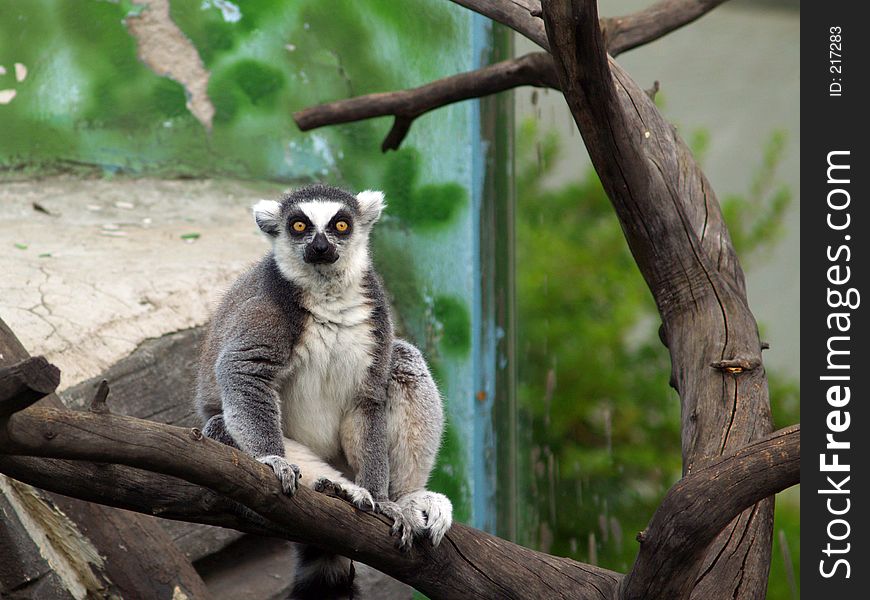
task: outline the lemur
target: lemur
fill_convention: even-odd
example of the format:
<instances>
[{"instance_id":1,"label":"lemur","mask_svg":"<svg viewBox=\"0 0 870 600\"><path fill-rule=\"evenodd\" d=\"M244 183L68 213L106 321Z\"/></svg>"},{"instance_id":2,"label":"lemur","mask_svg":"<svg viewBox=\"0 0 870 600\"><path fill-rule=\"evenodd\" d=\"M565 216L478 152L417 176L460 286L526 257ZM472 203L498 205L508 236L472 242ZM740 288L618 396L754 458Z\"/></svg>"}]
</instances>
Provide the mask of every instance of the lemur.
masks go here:
<instances>
[{"instance_id":1,"label":"lemur","mask_svg":"<svg viewBox=\"0 0 870 600\"><path fill-rule=\"evenodd\" d=\"M409 549L414 536L427 536L436 547L452 523L452 505L446 496L425 489L442 438L443 416L441 398L419 349L395 336L384 289L369 257L369 234L385 206L383 193L369 190L355 195L327 185L312 185L284 195L280 201L262 200L253 206L254 220L273 246L269 253L233 283L210 321L199 364L196 401L205 436L232 445L272 468L286 494L292 496L300 483L340 495L358 507L380 512L393 520L392 532L401 548ZM352 593L353 578L350 560L304 546L299 553L294 598L330 598Z\"/></svg>"}]
</instances>

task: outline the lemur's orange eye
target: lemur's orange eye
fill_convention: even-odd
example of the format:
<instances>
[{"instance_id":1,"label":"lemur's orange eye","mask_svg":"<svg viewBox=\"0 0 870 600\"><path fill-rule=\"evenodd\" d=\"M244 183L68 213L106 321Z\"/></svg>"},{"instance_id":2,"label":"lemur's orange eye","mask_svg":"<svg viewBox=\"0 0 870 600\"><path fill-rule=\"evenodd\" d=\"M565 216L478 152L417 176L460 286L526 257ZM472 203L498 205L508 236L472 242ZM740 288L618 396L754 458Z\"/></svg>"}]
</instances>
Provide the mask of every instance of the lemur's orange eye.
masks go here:
<instances>
[{"instance_id":1,"label":"lemur's orange eye","mask_svg":"<svg viewBox=\"0 0 870 600\"><path fill-rule=\"evenodd\" d=\"M344 220L340 220L335 223L335 228L338 232L342 232L342 233L347 231L349 227L349 224L345 221Z\"/></svg>"},{"instance_id":2,"label":"lemur's orange eye","mask_svg":"<svg viewBox=\"0 0 870 600\"><path fill-rule=\"evenodd\" d=\"M292 222L292 227L294 231L299 232L304 232L306 230L307 226L305 222L299 220Z\"/></svg>"}]
</instances>

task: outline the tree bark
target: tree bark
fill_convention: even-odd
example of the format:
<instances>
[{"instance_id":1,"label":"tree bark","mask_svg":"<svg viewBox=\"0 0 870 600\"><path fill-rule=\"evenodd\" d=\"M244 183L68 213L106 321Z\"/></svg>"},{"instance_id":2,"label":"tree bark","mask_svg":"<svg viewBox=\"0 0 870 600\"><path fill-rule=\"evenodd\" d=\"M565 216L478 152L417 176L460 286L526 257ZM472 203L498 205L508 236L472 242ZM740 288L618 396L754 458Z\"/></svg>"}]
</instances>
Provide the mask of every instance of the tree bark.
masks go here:
<instances>
[{"instance_id":1,"label":"tree bark","mask_svg":"<svg viewBox=\"0 0 870 600\"><path fill-rule=\"evenodd\" d=\"M18 538L14 546L0 547L5 561L14 564L28 560L25 555L35 548L43 555L48 554L60 557L71 566L64 569L58 585L61 589L100 596L112 593L131 598L144 597L168 600L181 591L192 599L211 597L209 592L189 561L182 555L159 525L143 516L35 490L13 484L7 488L7 499L16 505L20 520L31 524L23 530L31 539ZM0 408L0 427L3 427L4 414L53 390L58 381L47 366L41 366L44 361L34 360L6 371L0 391L6 395L27 388ZM0 318L0 369L29 359L28 353ZM52 536L46 536L43 530L62 527L72 532L69 537L76 540L79 550L70 550L68 545L56 543ZM62 404L55 394L49 394L39 402L39 406L61 408ZM94 548L96 555L83 552L80 548ZM91 556L93 560L80 559L76 556Z\"/></svg>"},{"instance_id":2,"label":"tree bark","mask_svg":"<svg viewBox=\"0 0 870 600\"><path fill-rule=\"evenodd\" d=\"M270 470L251 458L203 436L199 431L114 415L104 410L81 412L35 407L4 418L0 433L0 471L60 492L135 510L221 525L315 545L366 563L410 584L434 598L540 598L618 598L622 576L604 569L532 551L456 523L436 550L420 540L411 552L400 552L389 537L389 523L384 517L356 509L348 503L302 487L292 499L284 495ZM668 564L668 556L701 552L720 527L745 506L796 482L799 476L799 427L778 433L687 475L669 494L650 526L649 535L655 543L640 557L637 581L644 582L645 564L654 571L651 581L666 590L671 577L662 577L655 565ZM728 494L728 502L719 502L717 515L712 520L706 510L711 502ZM9 403L19 405L20 399L0 399L0 411ZM134 572L128 585L141 585Z\"/></svg>"},{"instance_id":3,"label":"tree bark","mask_svg":"<svg viewBox=\"0 0 870 600\"><path fill-rule=\"evenodd\" d=\"M672 384L681 396L684 473L771 432L772 425L757 325L747 305L743 273L733 248L714 192L683 141L657 110L650 97L606 54L594 0L552 0L543 3L544 17L562 89L596 169L616 211L632 253L654 297L663 321L663 337L672 358ZM773 502L770 498L747 510L723 531L701 564L680 566L699 573L692 598L728 597L739 599L763 598L769 566L772 537Z\"/></svg>"}]
</instances>

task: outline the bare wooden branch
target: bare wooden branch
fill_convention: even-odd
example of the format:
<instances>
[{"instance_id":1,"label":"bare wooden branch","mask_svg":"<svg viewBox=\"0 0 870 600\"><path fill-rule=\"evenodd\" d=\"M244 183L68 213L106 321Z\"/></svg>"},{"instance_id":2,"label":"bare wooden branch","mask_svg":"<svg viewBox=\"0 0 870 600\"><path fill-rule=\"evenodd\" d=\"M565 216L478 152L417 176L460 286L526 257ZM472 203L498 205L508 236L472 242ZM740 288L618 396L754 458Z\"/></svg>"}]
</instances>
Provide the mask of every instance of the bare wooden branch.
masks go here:
<instances>
[{"instance_id":1,"label":"bare wooden branch","mask_svg":"<svg viewBox=\"0 0 870 600\"><path fill-rule=\"evenodd\" d=\"M726 1L727 0L664 0L645 9L629 15L602 19L600 25L603 32L608 53L613 57L621 53L656 40L685 25L692 22Z\"/></svg>"},{"instance_id":2,"label":"bare wooden branch","mask_svg":"<svg viewBox=\"0 0 870 600\"><path fill-rule=\"evenodd\" d=\"M623 576L606 570L533 551L456 523L437 549L421 541L407 554L395 548L385 517L356 509L344 501L302 488L292 499L285 496L269 468L228 447L193 433L191 429L175 427L123 416L35 407L10 417L5 430L0 430L0 453L122 464L180 478L245 506L277 525L286 539L312 544L366 563L411 585L433 598L538 598L545 589L550 598L613 599ZM146 504L132 504L134 511Z\"/></svg>"},{"instance_id":3,"label":"bare wooden branch","mask_svg":"<svg viewBox=\"0 0 870 600\"><path fill-rule=\"evenodd\" d=\"M549 50L549 46L542 20L532 15L538 15L540 11L540 2L536 0L450 0L456 3L506 26L521 34L545 50Z\"/></svg>"},{"instance_id":4,"label":"bare wooden branch","mask_svg":"<svg viewBox=\"0 0 870 600\"><path fill-rule=\"evenodd\" d=\"M460 101L492 94L522 85L531 85L541 87L558 86L551 60L546 53L532 53L519 58L503 61L478 70L451 76L417 88L393 92L373 94L317 106L300 111L292 116L301 130L305 131L324 126L383 116L395 116L395 124L382 145L382 151L398 148L408 131L413 120L431 110Z\"/></svg>"},{"instance_id":5,"label":"bare wooden branch","mask_svg":"<svg viewBox=\"0 0 870 600\"><path fill-rule=\"evenodd\" d=\"M444 78L416 88L392 92L377 93L315 106L294 113L293 118L302 132L325 126L385 116L394 116L394 123L381 145L382 151L395 150L401 145L415 119L432 110L460 101L482 97L523 86L547 87L561 89L552 60L548 53L531 53L515 59L507 60L472 71ZM698 18L725 0L665 0L647 9L622 17L602 19L600 23L606 34L606 49L612 56L654 40ZM537 17L541 12L538 0L451 0L518 31L546 50L549 46L541 19Z\"/></svg>"},{"instance_id":6,"label":"bare wooden branch","mask_svg":"<svg viewBox=\"0 0 870 600\"><path fill-rule=\"evenodd\" d=\"M205 585L191 564L181 553L158 523L141 515L125 513L103 506L45 492L38 493L30 489L30 509L49 513L59 508L81 537L81 542L95 549L101 559L89 567L94 573L83 591L96 596L170 598L179 592L192 600L210 598ZM13 363L29 359L28 353L4 321L0 318L0 367L6 367ZM16 570L23 545L37 543L44 536L37 533L37 539L25 540L19 538L13 546L0 547L6 569ZM52 392L29 410L36 410L40 407L62 407L60 400ZM10 405L22 405L21 401L11 400ZM4 420L0 418L0 430L6 427ZM21 591L20 597L28 596L29 591Z\"/></svg>"},{"instance_id":7,"label":"bare wooden branch","mask_svg":"<svg viewBox=\"0 0 870 600\"><path fill-rule=\"evenodd\" d=\"M42 356L29 358L6 367L0 367L0 419L28 407L54 391L60 383L60 371Z\"/></svg>"},{"instance_id":8,"label":"bare wooden branch","mask_svg":"<svg viewBox=\"0 0 870 600\"><path fill-rule=\"evenodd\" d=\"M711 365L761 365L761 354L757 326L747 304L743 274L733 248L714 193L685 144L658 111L649 97L606 53L594 0L545 0L543 14L562 89L602 183L615 208L632 253L655 298L663 324L662 332L672 359L672 383L681 396L684 471L735 450L770 432L771 424L765 369L715 369ZM747 599L763 596L768 571L772 531L772 498L753 506L729 524L709 549L693 591L693 598L728 597Z\"/></svg>"},{"instance_id":9,"label":"bare wooden branch","mask_svg":"<svg viewBox=\"0 0 870 600\"><path fill-rule=\"evenodd\" d=\"M778 431L702 468L695 470L670 489L644 533L640 552L633 568L624 582L622 599L627 600L665 598L676 599L689 597L708 546L732 519L759 501L800 482L800 429L798 425Z\"/></svg>"},{"instance_id":10,"label":"bare wooden branch","mask_svg":"<svg viewBox=\"0 0 870 600\"><path fill-rule=\"evenodd\" d=\"M113 415L35 408L11 417L5 432L0 433L0 451L77 460L0 455L0 472L59 493L157 516L233 528L257 534L311 543L358 559L411 584L434 598L494 597L539 598L544 590L548 598L616 598L622 576L605 570L528 550L461 525L455 525L437 551L420 542L409 555L395 549L389 537L389 526L383 518L354 509L348 503L302 488L292 500L283 495L269 470L235 450L194 434L192 430ZM756 501L797 482L800 448L798 426L783 431L695 471L674 486L651 522L638 561L642 573L655 561L675 553L698 554L732 515ZM669 590L670 575L655 574L648 583ZM708 504L728 494L721 513L711 516ZM450 581L443 581L443 572L452 572Z\"/></svg>"},{"instance_id":11,"label":"bare wooden branch","mask_svg":"<svg viewBox=\"0 0 870 600\"><path fill-rule=\"evenodd\" d=\"M240 504L210 490L175 477L116 464L99 463L77 460L65 460L0 454L0 473L41 489L95 503L168 519L219 526L261 536L282 537L282 528Z\"/></svg>"}]
</instances>

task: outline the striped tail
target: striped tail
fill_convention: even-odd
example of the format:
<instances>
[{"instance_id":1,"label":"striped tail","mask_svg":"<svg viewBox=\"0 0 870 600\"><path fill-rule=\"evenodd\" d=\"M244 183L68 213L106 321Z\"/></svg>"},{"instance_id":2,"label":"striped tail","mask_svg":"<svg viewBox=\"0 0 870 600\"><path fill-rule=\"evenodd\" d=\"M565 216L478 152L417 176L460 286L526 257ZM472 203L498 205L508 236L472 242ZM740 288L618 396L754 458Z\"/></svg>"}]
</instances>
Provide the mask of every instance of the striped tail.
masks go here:
<instances>
[{"instance_id":1,"label":"striped tail","mask_svg":"<svg viewBox=\"0 0 870 600\"><path fill-rule=\"evenodd\" d=\"M354 582L354 569L352 561L345 557L321 550L315 547L299 544L297 548L297 564L293 591L290 597L294 600L351 600L359 594Z\"/></svg>"}]
</instances>

